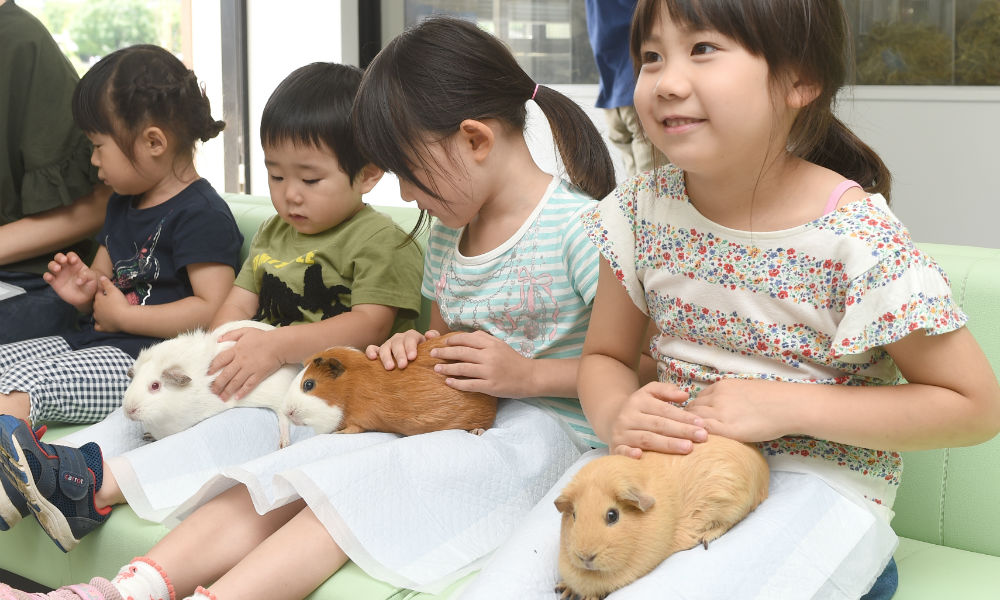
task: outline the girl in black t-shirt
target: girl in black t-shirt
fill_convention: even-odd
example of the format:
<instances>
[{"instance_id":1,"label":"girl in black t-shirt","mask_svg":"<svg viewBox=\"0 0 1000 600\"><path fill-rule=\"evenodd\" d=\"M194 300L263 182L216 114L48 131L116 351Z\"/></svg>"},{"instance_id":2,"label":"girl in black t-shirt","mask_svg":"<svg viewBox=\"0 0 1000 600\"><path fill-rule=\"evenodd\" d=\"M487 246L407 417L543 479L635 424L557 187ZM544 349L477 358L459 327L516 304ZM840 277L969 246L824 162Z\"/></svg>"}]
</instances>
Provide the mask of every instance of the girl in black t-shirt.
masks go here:
<instances>
[{"instance_id":1,"label":"girl in black t-shirt","mask_svg":"<svg viewBox=\"0 0 1000 600\"><path fill-rule=\"evenodd\" d=\"M191 329L207 326L231 287L238 267L242 237L227 205L207 181L199 177L193 162L195 143L216 137L225 124L212 118L208 100L194 73L169 52L156 46L142 45L119 50L102 59L81 79L74 92L72 106L75 121L94 145L92 160L101 179L114 190L98 240L100 247L89 268L75 253L56 253L44 278L59 295L83 315L77 331L0 346L0 412L35 422L97 422L119 405L128 382L127 371L141 348Z\"/></svg>"}]
</instances>

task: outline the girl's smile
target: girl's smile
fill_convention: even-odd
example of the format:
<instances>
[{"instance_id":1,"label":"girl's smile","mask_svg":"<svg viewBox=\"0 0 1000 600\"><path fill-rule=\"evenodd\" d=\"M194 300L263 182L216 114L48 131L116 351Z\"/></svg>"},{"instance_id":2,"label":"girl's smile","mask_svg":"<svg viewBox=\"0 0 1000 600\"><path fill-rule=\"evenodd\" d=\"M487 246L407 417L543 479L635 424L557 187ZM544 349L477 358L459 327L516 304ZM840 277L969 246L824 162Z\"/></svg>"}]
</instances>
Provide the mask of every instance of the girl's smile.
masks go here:
<instances>
[{"instance_id":1,"label":"girl's smile","mask_svg":"<svg viewBox=\"0 0 1000 600\"><path fill-rule=\"evenodd\" d=\"M706 121L706 119L700 119L684 117L671 116L664 118L661 122L665 132L669 134L681 134L689 132Z\"/></svg>"}]
</instances>

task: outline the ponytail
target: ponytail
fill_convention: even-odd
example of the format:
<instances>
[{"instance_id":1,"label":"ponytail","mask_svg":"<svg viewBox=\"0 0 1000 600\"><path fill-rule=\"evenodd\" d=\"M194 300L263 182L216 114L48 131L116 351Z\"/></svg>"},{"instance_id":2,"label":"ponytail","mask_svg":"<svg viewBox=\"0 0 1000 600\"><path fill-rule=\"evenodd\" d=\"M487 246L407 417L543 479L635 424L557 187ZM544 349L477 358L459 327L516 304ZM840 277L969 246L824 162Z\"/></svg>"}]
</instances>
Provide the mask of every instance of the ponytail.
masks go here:
<instances>
[{"instance_id":1,"label":"ponytail","mask_svg":"<svg viewBox=\"0 0 1000 600\"><path fill-rule=\"evenodd\" d=\"M555 145L562 159L570 181L593 198L600 199L610 194L616 184L613 164L605 142L584 111L579 105L564 95L550 88L539 85L534 93L534 100L548 120Z\"/></svg>"},{"instance_id":2,"label":"ponytail","mask_svg":"<svg viewBox=\"0 0 1000 600\"><path fill-rule=\"evenodd\" d=\"M831 115L824 135L812 149L803 156L804 159L834 171L847 178L859 183L866 192L882 194L888 202L890 197L891 183L891 173L876 152L853 133L843 122Z\"/></svg>"},{"instance_id":3,"label":"ponytail","mask_svg":"<svg viewBox=\"0 0 1000 600\"><path fill-rule=\"evenodd\" d=\"M614 188L614 167L606 144L584 111L570 99L552 89L536 84L523 70L503 42L468 21L439 16L425 20L391 40L375 58L365 72L354 104L353 115L358 144L369 161L435 197L441 197L414 176L413 167L423 161L429 140L444 139L457 132L462 121L495 119L511 130L524 132L527 118L526 102L533 98L544 113L550 125L555 143L571 182L591 196L600 199Z\"/></svg>"}]
</instances>

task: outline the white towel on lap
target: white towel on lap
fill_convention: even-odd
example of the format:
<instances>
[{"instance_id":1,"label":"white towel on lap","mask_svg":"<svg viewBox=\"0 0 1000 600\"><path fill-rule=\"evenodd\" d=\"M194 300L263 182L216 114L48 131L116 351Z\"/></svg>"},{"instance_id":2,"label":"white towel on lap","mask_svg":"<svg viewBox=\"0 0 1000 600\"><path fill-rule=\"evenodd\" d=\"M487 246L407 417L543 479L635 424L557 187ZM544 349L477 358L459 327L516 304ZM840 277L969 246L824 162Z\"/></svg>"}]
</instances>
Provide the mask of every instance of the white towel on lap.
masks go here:
<instances>
[{"instance_id":1,"label":"white towel on lap","mask_svg":"<svg viewBox=\"0 0 1000 600\"><path fill-rule=\"evenodd\" d=\"M405 437L381 433L319 435L307 438L301 427L293 430L293 445L277 452L277 423L271 411L245 408L226 411L176 435L125 452L110 461L128 500L139 515L170 525L234 484L245 483L259 513L303 497L347 555L371 576L398 586L435 593L477 567L499 546L580 454L565 426L543 409L523 401L501 399L495 424L481 436L455 430ZM117 432L112 423L104 429Z\"/></svg>"},{"instance_id":2,"label":"white towel on lap","mask_svg":"<svg viewBox=\"0 0 1000 600\"><path fill-rule=\"evenodd\" d=\"M681 599L690 600L727 598L732 599L857 599L867 591L890 560L898 539L887 523L859 504L846 498L817 477L808 474L771 471L769 498L743 521L705 549L698 547L675 554L646 576L609 596L609 600ZM461 594L462 600L483 600L488 599L551 600L559 577L557 568L561 516L552 503L575 473L586 463L607 452L597 449L582 456L549 491Z\"/></svg>"},{"instance_id":3,"label":"white towel on lap","mask_svg":"<svg viewBox=\"0 0 1000 600\"><path fill-rule=\"evenodd\" d=\"M240 407L228 410L207 419L188 429L154 442L143 441L141 426L125 417L121 408L115 411L102 421L63 438L58 443L77 446L93 440L101 446L107 465L113 472L126 499L138 516L173 527L194 506L182 514L180 506L190 506L189 500L224 468L237 465L274 452L279 448L279 433L276 415L268 409ZM291 427L292 445L315 435L310 427ZM210 496L202 492L202 503L236 483L232 482Z\"/></svg>"}]
</instances>

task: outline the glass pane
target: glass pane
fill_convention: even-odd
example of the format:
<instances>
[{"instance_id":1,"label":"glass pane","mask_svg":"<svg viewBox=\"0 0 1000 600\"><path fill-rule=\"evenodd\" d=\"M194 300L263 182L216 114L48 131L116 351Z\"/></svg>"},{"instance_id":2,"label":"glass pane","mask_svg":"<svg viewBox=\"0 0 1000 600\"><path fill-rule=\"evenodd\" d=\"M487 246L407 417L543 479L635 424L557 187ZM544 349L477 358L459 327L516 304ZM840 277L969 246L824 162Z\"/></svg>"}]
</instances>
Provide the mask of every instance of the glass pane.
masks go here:
<instances>
[{"instance_id":1,"label":"glass pane","mask_svg":"<svg viewBox=\"0 0 1000 600\"><path fill-rule=\"evenodd\" d=\"M522 67L536 81L547 84L598 83L598 76L587 34L584 0L405 0L405 25L411 25L433 14L447 14L472 21L505 41Z\"/></svg>"},{"instance_id":2,"label":"glass pane","mask_svg":"<svg viewBox=\"0 0 1000 600\"><path fill-rule=\"evenodd\" d=\"M169 50L183 60L182 8L184 0L18 0L18 5L32 13L46 26L64 53L81 75L103 56L122 47L140 43L156 44Z\"/></svg>"},{"instance_id":3,"label":"glass pane","mask_svg":"<svg viewBox=\"0 0 1000 600\"><path fill-rule=\"evenodd\" d=\"M844 0L855 42L856 83L862 85L1000 85L1000 0Z\"/></svg>"}]
</instances>

